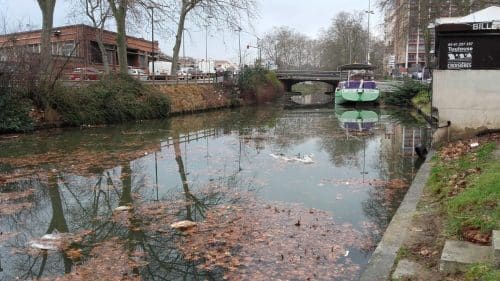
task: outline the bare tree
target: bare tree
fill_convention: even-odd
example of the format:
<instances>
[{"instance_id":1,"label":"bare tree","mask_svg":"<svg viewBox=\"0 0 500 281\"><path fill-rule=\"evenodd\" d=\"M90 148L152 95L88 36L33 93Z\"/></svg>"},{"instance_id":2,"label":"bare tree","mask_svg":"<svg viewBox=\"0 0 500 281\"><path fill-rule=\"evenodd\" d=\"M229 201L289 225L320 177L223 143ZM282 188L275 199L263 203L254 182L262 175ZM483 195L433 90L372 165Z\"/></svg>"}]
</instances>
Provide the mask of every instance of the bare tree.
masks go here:
<instances>
[{"instance_id":1,"label":"bare tree","mask_svg":"<svg viewBox=\"0 0 500 281\"><path fill-rule=\"evenodd\" d=\"M288 27L279 27L266 34L262 40L262 50L266 59L272 61L281 69L315 69L319 67L319 61L317 56L315 56L317 49L317 42L298 32Z\"/></svg>"},{"instance_id":2,"label":"bare tree","mask_svg":"<svg viewBox=\"0 0 500 281\"><path fill-rule=\"evenodd\" d=\"M111 16L111 9L108 2L104 0L77 0L74 9L74 16L79 17L84 16L91 22L92 26L98 30L96 34L96 39L101 55L105 74L110 74L110 70L108 56L103 40L104 29L106 22Z\"/></svg>"},{"instance_id":3,"label":"bare tree","mask_svg":"<svg viewBox=\"0 0 500 281\"><path fill-rule=\"evenodd\" d=\"M324 69L333 70L342 65L352 63L360 63L364 62L366 58L367 42L367 38L368 34L363 25L364 17L363 13L359 12L350 13L344 12L339 12L332 20L331 26L323 32L320 38L321 62L320 68Z\"/></svg>"},{"instance_id":4,"label":"bare tree","mask_svg":"<svg viewBox=\"0 0 500 281\"><path fill-rule=\"evenodd\" d=\"M226 26L233 29L239 27L239 23L245 14L247 18L251 18L254 14L255 6L256 8L255 0L184 0L180 1L173 1L177 8L175 9L177 13L176 22L177 29L175 33L175 43L173 48L172 65L171 70L173 74L177 69L180 49L182 41L183 33L185 29L185 24L189 14L193 16L189 20L196 22L215 23L220 27Z\"/></svg>"},{"instance_id":5,"label":"bare tree","mask_svg":"<svg viewBox=\"0 0 500 281\"><path fill-rule=\"evenodd\" d=\"M126 32L126 17L129 4L130 0L108 0L109 5L116 22L117 34L116 38L117 42L118 60L119 65L121 74L127 74L128 68L127 55Z\"/></svg>"},{"instance_id":6,"label":"bare tree","mask_svg":"<svg viewBox=\"0 0 500 281\"><path fill-rule=\"evenodd\" d=\"M8 33L8 21L7 11L0 11L0 32L5 35L6 34Z\"/></svg>"},{"instance_id":7,"label":"bare tree","mask_svg":"<svg viewBox=\"0 0 500 281\"><path fill-rule=\"evenodd\" d=\"M47 67L47 73L51 72L52 58L52 54L50 37L53 26L53 18L56 0L37 0L42 14L42 23L41 46L41 59L42 65Z\"/></svg>"}]
</instances>

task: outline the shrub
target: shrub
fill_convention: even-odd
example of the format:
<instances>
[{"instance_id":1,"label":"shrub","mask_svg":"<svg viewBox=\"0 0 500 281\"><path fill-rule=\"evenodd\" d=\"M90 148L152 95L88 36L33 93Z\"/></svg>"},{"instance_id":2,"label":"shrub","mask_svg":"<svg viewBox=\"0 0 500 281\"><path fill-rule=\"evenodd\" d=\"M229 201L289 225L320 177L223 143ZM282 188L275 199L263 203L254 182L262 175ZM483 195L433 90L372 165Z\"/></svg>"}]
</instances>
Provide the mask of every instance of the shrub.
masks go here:
<instances>
[{"instance_id":1,"label":"shrub","mask_svg":"<svg viewBox=\"0 0 500 281\"><path fill-rule=\"evenodd\" d=\"M431 98L430 93L428 90L421 90L412 100L413 104L420 106L428 104L431 102Z\"/></svg>"},{"instance_id":2,"label":"shrub","mask_svg":"<svg viewBox=\"0 0 500 281\"><path fill-rule=\"evenodd\" d=\"M403 84L397 87L395 91L391 93L384 96L384 104L403 106L410 106L413 98L419 94L419 93L430 92L430 88L429 85L420 82L415 80L405 80Z\"/></svg>"},{"instance_id":3,"label":"shrub","mask_svg":"<svg viewBox=\"0 0 500 281\"><path fill-rule=\"evenodd\" d=\"M0 89L0 133L16 132L21 131L29 131L33 129L33 122L29 114L30 110L32 106L29 100L21 99L16 95L9 91L6 92Z\"/></svg>"},{"instance_id":4,"label":"shrub","mask_svg":"<svg viewBox=\"0 0 500 281\"><path fill-rule=\"evenodd\" d=\"M283 91L283 87L281 83L278 79L275 73L262 68L245 68L240 74L238 80L238 85L242 93L244 98L251 99L260 102L267 101L282 95Z\"/></svg>"},{"instance_id":5,"label":"shrub","mask_svg":"<svg viewBox=\"0 0 500 281\"><path fill-rule=\"evenodd\" d=\"M32 105L29 99L24 98L24 97L20 91L19 93L11 83L12 77L7 73L2 73L0 70L0 133L16 132L21 131L28 131L33 129L33 121L29 115Z\"/></svg>"},{"instance_id":6,"label":"shrub","mask_svg":"<svg viewBox=\"0 0 500 281\"><path fill-rule=\"evenodd\" d=\"M152 87L145 86L138 81L126 76L111 76L87 87L79 88L66 88L58 87L52 92L50 97L51 105L60 115L63 123L69 125L95 124L110 123L119 123L133 120L152 119L166 117L170 109L170 104L168 98Z\"/></svg>"}]
</instances>

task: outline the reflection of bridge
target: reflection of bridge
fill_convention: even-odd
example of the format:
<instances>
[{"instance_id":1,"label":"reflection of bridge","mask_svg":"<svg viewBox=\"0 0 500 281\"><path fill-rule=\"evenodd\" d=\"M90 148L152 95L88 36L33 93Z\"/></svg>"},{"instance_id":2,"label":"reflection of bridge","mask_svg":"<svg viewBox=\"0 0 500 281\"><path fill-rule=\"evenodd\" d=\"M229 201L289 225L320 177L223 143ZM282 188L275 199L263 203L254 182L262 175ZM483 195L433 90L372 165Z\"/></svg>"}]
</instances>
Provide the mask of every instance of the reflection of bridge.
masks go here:
<instances>
[{"instance_id":1,"label":"reflection of bridge","mask_svg":"<svg viewBox=\"0 0 500 281\"><path fill-rule=\"evenodd\" d=\"M302 70L277 70L276 73L278 78L283 84L286 92L291 92L293 85L302 82L311 81L315 81L327 83L331 85L335 88L340 80L346 79L347 73L342 73L342 77L340 71L324 71Z\"/></svg>"}]
</instances>

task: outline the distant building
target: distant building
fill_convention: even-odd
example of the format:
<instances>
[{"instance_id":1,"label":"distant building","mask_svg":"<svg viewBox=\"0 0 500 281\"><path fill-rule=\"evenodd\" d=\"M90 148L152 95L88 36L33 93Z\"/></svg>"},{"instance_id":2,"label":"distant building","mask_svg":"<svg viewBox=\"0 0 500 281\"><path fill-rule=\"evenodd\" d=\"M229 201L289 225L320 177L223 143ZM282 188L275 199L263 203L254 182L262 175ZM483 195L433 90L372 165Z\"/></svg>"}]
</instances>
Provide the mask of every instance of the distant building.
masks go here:
<instances>
[{"instance_id":1,"label":"distant building","mask_svg":"<svg viewBox=\"0 0 500 281\"><path fill-rule=\"evenodd\" d=\"M426 63L426 55L425 40L422 28L426 28L425 23L433 20L438 17L450 17L461 16L478 10L493 3L500 1L496 0L491 1L485 0L477 1L473 1L471 5L470 10L464 11L463 7L454 6L452 1L446 0L436 2L429 0L425 1L419 0L395 0L393 5L386 9L385 20L385 43L387 48L387 52L385 60L385 67L388 74L392 73L397 74L401 73L406 74L422 70ZM430 38L432 39L429 48L431 55L434 51L433 30L431 30ZM426 11L429 7L421 3L431 3L433 6L432 11Z\"/></svg>"},{"instance_id":2,"label":"distant building","mask_svg":"<svg viewBox=\"0 0 500 281\"><path fill-rule=\"evenodd\" d=\"M101 53L96 39L99 33L99 29L86 25L80 24L76 25L57 27L53 28L51 34L52 52L55 62L64 65L64 70L69 71L76 67L93 67L103 70L103 63ZM22 47L33 53L40 53L41 30L31 31L0 35L0 60L9 60L9 51ZM127 62L128 66L140 68L148 72L148 64L152 58L151 54L154 53L157 58L160 52L157 40L153 43L145 39L127 36ZM107 54L108 61L110 68L115 70L119 68L117 55L116 36L116 32L104 31L103 37L103 41Z\"/></svg>"},{"instance_id":3,"label":"distant building","mask_svg":"<svg viewBox=\"0 0 500 281\"><path fill-rule=\"evenodd\" d=\"M196 59L191 57L179 57L178 62L178 67L181 69L189 69L196 68L198 67L198 63Z\"/></svg>"}]
</instances>

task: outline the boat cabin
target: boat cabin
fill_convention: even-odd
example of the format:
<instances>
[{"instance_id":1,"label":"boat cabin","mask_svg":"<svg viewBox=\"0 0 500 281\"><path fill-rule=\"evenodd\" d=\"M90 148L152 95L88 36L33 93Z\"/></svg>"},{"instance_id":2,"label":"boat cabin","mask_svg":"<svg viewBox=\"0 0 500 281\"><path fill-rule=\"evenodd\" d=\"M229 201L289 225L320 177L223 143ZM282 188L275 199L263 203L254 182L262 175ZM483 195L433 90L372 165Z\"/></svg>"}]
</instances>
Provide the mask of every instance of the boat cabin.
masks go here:
<instances>
[{"instance_id":1,"label":"boat cabin","mask_svg":"<svg viewBox=\"0 0 500 281\"><path fill-rule=\"evenodd\" d=\"M339 83L338 88L341 89L360 89L358 88L367 89L377 89L375 81L365 81L361 79L362 80L353 80L343 81Z\"/></svg>"}]
</instances>

